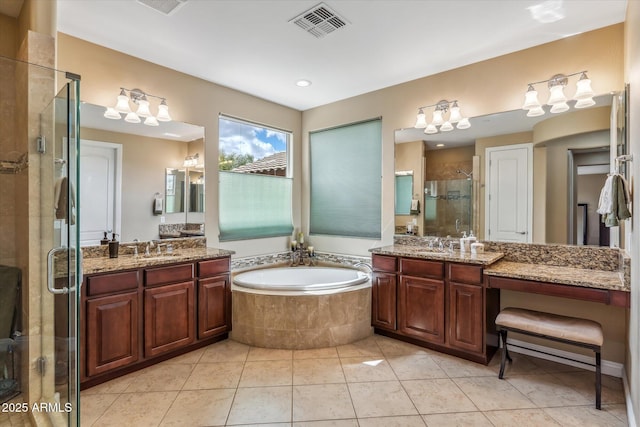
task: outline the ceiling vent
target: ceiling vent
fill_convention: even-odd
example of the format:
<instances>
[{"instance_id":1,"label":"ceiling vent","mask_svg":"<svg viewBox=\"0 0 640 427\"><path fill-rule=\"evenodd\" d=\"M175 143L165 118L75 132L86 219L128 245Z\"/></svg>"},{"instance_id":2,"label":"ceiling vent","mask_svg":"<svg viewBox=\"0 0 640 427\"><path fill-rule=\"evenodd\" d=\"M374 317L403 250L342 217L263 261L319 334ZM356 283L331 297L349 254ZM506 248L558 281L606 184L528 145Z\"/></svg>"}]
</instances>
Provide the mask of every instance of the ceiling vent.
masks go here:
<instances>
[{"instance_id":1,"label":"ceiling vent","mask_svg":"<svg viewBox=\"0 0 640 427\"><path fill-rule=\"evenodd\" d=\"M165 15L171 15L183 5L187 0L135 0L139 3L149 7Z\"/></svg>"},{"instance_id":2,"label":"ceiling vent","mask_svg":"<svg viewBox=\"0 0 640 427\"><path fill-rule=\"evenodd\" d=\"M344 18L339 15L325 4L321 3L312 8L289 21L290 22L295 24L310 34L317 38L321 38L337 30L345 27L349 22Z\"/></svg>"}]
</instances>

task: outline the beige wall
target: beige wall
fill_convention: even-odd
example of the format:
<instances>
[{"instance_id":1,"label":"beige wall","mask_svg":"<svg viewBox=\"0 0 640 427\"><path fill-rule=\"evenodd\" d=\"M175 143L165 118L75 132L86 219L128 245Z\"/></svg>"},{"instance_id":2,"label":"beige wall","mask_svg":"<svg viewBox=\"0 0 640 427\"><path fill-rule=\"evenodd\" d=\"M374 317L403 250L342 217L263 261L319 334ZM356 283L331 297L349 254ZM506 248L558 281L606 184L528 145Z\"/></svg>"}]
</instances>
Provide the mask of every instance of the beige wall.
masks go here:
<instances>
[{"instance_id":1,"label":"beige wall","mask_svg":"<svg viewBox=\"0 0 640 427\"><path fill-rule=\"evenodd\" d=\"M288 237L253 240L244 242L218 242L218 114L222 113L293 132L292 146L294 163L293 167L294 181L293 190L294 198L293 211L294 227L299 229L300 225L301 161L301 112L181 73L60 33L58 37L58 67L82 75L81 99L97 105L107 106L114 103L120 87L139 88L149 93L166 97L173 120L204 126L205 130L206 206L206 238L210 246L235 250L239 256L269 253L279 250L287 250ZM122 185L126 192L126 181Z\"/></svg>"},{"instance_id":2,"label":"beige wall","mask_svg":"<svg viewBox=\"0 0 640 427\"><path fill-rule=\"evenodd\" d=\"M315 246L322 250L366 255L368 249L392 242L395 225L393 207L394 145L394 129L413 127L418 106L434 103L441 99L458 99L464 106L465 115L472 117L521 108L527 83L549 78L555 74L588 70L595 91L599 94L622 90L623 86L623 25L619 24L506 55L347 99L305 111L303 115L303 165L308 158L308 132L375 117L382 117L383 159L383 185L382 239L378 241L340 238L315 238ZM308 197L309 177L305 171L302 183L303 228L308 229ZM539 94L543 100L546 95L542 88Z\"/></svg>"},{"instance_id":3,"label":"beige wall","mask_svg":"<svg viewBox=\"0 0 640 427\"><path fill-rule=\"evenodd\" d=\"M627 378L631 388L631 395L632 405L635 415L635 425L640 424L640 263L640 230L637 225L640 224L640 191L633 191L633 202L632 223L636 225L630 232L628 250L631 256L631 308L628 313L627 321L629 330L626 364ZM627 11L625 27L625 80L630 86L629 113L629 137L630 151L634 157L634 161L630 164L631 176L631 185L636 188L638 176L640 177L640 33L640 2L630 0L627 4Z\"/></svg>"}]
</instances>

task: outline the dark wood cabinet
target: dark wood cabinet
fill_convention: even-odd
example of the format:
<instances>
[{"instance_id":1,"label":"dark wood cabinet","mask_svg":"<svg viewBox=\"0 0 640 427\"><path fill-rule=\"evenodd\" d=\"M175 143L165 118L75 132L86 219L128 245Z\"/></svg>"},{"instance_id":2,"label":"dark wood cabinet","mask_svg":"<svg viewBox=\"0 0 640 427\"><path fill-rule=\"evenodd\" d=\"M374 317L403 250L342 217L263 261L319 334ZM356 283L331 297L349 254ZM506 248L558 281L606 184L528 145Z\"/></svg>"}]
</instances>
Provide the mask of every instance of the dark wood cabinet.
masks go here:
<instances>
[{"instance_id":1,"label":"dark wood cabinet","mask_svg":"<svg viewBox=\"0 0 640 427\"><path fill-rule=\"evenodd\" d=\"M98 374L136 362L139 358L139 352L138 339L139 299L137 291L115 295L99 297L86 302L86 340L85 344L86 352L86 375L90 376Z\"/></svg>"},{"instance_id":2,"label":"dark wood cabinet","mask_svg":"<svg viewBox=\"0 0 640 427\"><path fill-rule=\"evenodd\" d=\"M194 282L190 281L147 289L144 292L144 318L145 322L144 333L145 353L146 357L154 356L174 350L190 344L195 340L195 295Z\"/></svg>"},{"instance_id":3,"label":"dark wood cabinet","mask_svg":"<svg viewBox=\"0 0 640 427\"><path fill-rule=\"evenodd\" d=\"M396 313L397 291L397 280L395 274L378 272L374 272L372 279L372 326L390 330L396 330Z\"/></svg>"},{"instance_id":4,"label":"dark wood cabinet","mask_svg":"<svg viewBox=\"0 0 640 427\"><path fill-rule=\"evenodd\" d=\"M481 286L449 282L449 342L451 346L462 350L481 353L483 349L483 332L484 328L483 319L483 290Z\"/></svg>"},{"instance_id":5,"label":"dark wood cabinet","mask_svg":"<svg viewBox=\"0 0 640 427\"><path fill-rule=\"evenodd\" d=\"M399 290L398 330L402 333L427 341L441 344L445 342L445 284L443 280L438 280L406 276L401 276Z\"/></svg>"},{"instance_id":6,"label":"dark wood cabinet","mask_svg":"<svg viewBox=\"0 0 640 427\"><path fill-rule=\"evenodd\" d=\"M81 358L82 362L81 379L83 388L97 384L124 374L226 338L231 324L230 256L124 271L86 275L82 289Z\"/></svg>"},{"instance_id":7,"label":"dark wood cabinet","mask_svg":"<svg viewBox=\"0 0 640 427\"><path fill-rule=\"evenodd\" d=\"M493 307L499 307L499 293L485 291L483 284L483 266L435 260L386 256L374 254L372 258L374 269L372 288L372 324L378 333L401 339L483 363L488 363L497 348L497 340L487 340L489 323L487 319L495 315Z\"/></svg>"},{"instance_id":8,"label":"dark wood cabinet","mask_svg":"<svg viewBox=\"0 0 640 427\"><path fill-rule=\"evenodd\" d=\"M203 339L229 330L231 323L229 319L230 315L230 306L227 301L230 290L230 282L229 275L222 275L211 278L201 279L198 282L198 338Z\"/></svg>"}]
</instances>

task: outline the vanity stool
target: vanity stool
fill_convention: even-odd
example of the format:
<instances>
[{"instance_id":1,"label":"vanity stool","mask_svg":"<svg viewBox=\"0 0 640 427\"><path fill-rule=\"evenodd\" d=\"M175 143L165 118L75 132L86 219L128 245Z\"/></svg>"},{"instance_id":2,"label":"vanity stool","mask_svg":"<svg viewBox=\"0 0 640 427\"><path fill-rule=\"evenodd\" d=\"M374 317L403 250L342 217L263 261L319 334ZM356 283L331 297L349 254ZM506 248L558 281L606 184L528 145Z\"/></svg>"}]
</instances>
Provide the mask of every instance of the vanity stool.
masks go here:
<instances>
[{"instance_id":1,"label":"vanity stool","mask_svg":"<svg viewBox=\"0 0 640 427\"><path fill-rule=\"evenodd\" d=\"M498 328L503 345L499 377L503 379L506 360L512 361L507 349L507 335L509 331L542 338L590 349L595 352L595 365L596 409L601 409L601 347L603 343L603 333L601 325L594 321L518 308L509 307L500 311L495 322ZM509 344L516 347L520 346Z\"/></svg>"}]
</instances>

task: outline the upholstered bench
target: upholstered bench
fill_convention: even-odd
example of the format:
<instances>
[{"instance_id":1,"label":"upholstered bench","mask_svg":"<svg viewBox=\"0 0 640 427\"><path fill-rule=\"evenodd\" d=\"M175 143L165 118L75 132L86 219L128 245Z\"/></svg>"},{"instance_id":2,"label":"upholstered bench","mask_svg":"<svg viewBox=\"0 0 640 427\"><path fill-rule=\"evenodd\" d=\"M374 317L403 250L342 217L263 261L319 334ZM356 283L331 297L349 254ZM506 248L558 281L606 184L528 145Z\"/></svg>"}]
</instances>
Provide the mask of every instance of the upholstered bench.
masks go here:
<instances>
[{"instance_id":1,"label":"upholstered bench","mask_svg":"<svg viewBox=\"0 0 640 427\"><path fill-rule=\"evenodd\" d=\"M518 308L509 307L502 310L498 315L495 322L500 334L503 346L499 378L503 379L506 360L512 361L507 349L507 332L510 331L538 337L591 349L595 352L595 365L596 375L596 408L601 410L601 347L603 343L603 333L601 325L594 321Z\"/></svg>"}]
</instances>

